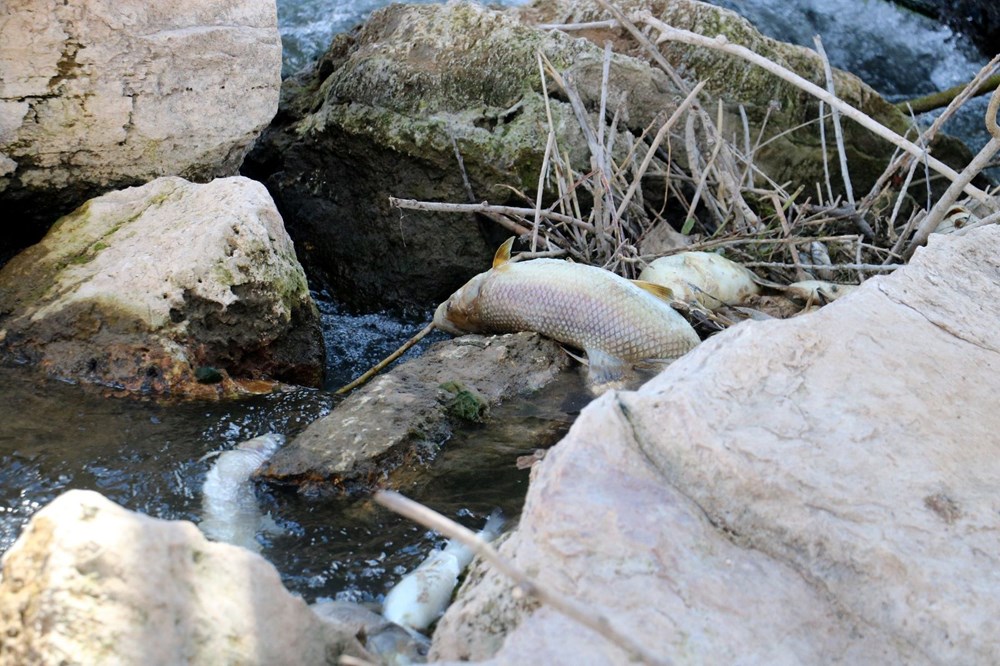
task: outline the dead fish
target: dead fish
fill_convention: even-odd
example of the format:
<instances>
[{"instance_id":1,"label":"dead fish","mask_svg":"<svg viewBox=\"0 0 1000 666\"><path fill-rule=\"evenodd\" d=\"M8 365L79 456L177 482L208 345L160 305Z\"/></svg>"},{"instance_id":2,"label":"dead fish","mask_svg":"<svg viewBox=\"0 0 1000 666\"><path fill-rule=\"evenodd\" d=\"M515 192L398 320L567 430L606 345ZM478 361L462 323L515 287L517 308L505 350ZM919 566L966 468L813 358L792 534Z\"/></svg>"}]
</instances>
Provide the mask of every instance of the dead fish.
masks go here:
<instances>
[{"instance_id":1,"label":"dead fish","mask_svg":"<svg viewBox=\"0 0 1000 666\"><path fill-rule=\"evenodd\" d=\"M256 538L259 532L276 527L269 517L262 514L258 506L250 476L275 453L285 441L285 435L269 433L240 443L235 449L221 453L207 474L202 490L202 520L199 526L207 536L215 540L241 546L257 553L262 549Z\"/></svg>"},{"instance_id":2,"label":"dead fish","mask_svg":"<svg viewBox=\"0 0 1000 666\"><path fill-rule=\"evenodd\" d=\"M474 277L437 308L434 318L435 326L452 334L533 331L582 350L587 354L591 380L601 384L621 377L628 365L651 359L669 360L681 356L699 343L700 339L690 324L663 299L670 294L654 285L634 283L604 269L555 259L538 259L521 262L510 262L511 238L501 246L495 256L492 269Z\"/></svg>"},{"instance_id":3,"label":"dead fish","mask_svg":"<svg viewBox=\"0 0 1000 666\"><path fill-rule=\"evenodd\" d=\"M669 288L677 299L690 303L695 302L713 311L724 305L737 305L742 303L750 296L760 292L753 273L746 268L715 253L691 251L676 254L654 260L642 272L639 279Z\"/></svg>"},{"instance_id":4,"label":"dead fish","mask_svg":"<svg viewBox=\"0 0 1000 666\"><path fill-rule=\"evenodd\" d=\"M378 658L378 663L384 666L402 666L406 664L425 663L431 642L421 634L413 633L358 604L346 601L325 600L316 602L310 607L318 616L357 637L363 641L366 649Z\"/></svg>"},{"instance_id":5,"label":"dead fish","mask_svg":"<svg viewBox=\"0 0 1000 666\"><path fill-rule=\"evenodd\" d=\"M383 604L383 616L390 621L412 631L423 631L442 615L447 607L460 574L471 562L474 553L470 548L454 540L449 540L444 549L432 551L418 567L403 577L388 593ZM493 511L478 536L486 541L491 541L497 537L504 521L500 511Z\"/></svg>"},{"instance_id":6,"label":"dead fish","mask_svg":"<svg viewBox=\"0 0 1000 666\"><path fill-rule=\"evenodd\" d=\"M787 295L791 297L806 301L808 305L817 304L823 304L835 300L852 292L857 289L858 285L842 284L818 280L808 280L789 284L785 290Z\"/></svg>"},{"instance_id":7,"label":"dead fish","mask_svg":"<svg viewBox=\"0 0 1000 666\"><path fill-rule=\"evenodd\" d=\"M966 227L977 220L969 208L961 204L953 204L934 230L935 233L946 234L954 233Z\"/></svg>"}]
</instances>

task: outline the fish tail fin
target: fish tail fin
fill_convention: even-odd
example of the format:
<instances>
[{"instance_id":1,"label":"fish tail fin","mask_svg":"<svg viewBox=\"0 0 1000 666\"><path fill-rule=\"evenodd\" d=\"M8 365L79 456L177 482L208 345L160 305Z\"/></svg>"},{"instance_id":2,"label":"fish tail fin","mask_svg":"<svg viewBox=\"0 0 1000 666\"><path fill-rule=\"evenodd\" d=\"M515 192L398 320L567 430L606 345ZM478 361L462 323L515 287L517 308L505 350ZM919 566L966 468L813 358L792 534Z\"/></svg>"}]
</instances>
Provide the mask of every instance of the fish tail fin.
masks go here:
<instances>
[{"instance_id":1,"label":"fish tail fin","mask_svg":"<svg viewBox=\"0 0 1000 666\"><path fill-rule=\"evenodd\" d=\"M492 511L483 527L478 534L482 539L488 542L494 540L499 534L506 521L501 510L498 508Z\"/></svg>"},{"instance_id":2,"label":"fish tail fin","mask_svg":"<svg viewBox=\"0 0 1000 666\"><path fill-rule=\"evenodd\" d=\"M457 562L459 570L464 569L471 562L473 555L473 550L461 542L452 539L448 541L442 552L454 556ZM505 519L500 509L495 509L489 516L484 526L477 534L477 536L487 542L494 540L499 534L502 527L505 522Z\"/></svg>"},{"instance_id":3,"label":"fish tail fin","mask_svg":"<svg viewBox=\"0 0 1000 666\"><path fill-rule=\"evenodd\" d=\"M617 357L597 349L586 349L588 361L588 380L593 384L598 385L607 384L621 380L629 368L629 364Z\"/></svg>"}]
</instances>

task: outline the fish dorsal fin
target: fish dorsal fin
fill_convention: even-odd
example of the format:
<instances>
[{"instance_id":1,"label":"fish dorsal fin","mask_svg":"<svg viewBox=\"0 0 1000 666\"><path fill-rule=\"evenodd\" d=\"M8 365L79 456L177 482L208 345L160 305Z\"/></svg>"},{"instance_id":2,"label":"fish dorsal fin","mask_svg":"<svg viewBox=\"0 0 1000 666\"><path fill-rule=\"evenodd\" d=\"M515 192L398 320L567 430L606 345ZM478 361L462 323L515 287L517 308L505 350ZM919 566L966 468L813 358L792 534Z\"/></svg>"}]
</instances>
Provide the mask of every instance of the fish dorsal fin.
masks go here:
<instances>
[{"instance_id":1,"label":"fish dorsal fin","mask_svg":"<svg viewBox=\"0 0 1000 666\"><path fill-rule=\"evenodd\" d=\"M633 284L647 292L668 303L676 300L672 290L668 287L642 280L630 280Z\"/></svg>"},{"instance_id":2,"label":"fish dorsal fin","mask_svg":"<svg viewBox=\"0 0 1000 666\"><path fill-rule=\"evenodd\" d=\"M495 269L509 262L511 255L511 251L513 243L516 237L511 237L502 244L497 251L494 257L492 267Z\"/></svg>"}]
</instances>

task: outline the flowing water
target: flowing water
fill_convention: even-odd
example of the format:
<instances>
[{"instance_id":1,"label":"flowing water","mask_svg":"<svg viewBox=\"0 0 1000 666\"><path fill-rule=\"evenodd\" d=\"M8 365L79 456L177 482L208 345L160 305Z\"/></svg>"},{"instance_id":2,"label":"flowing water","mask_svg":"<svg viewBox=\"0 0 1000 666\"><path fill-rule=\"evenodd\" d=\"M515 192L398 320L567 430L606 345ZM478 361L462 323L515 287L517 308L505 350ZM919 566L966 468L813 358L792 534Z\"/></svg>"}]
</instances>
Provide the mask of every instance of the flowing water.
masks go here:
<instances>
[{"instance_id":1,"label":"flowing water","mask_svg":"<svg viewBox=\"0 0 1000 666\"><path fill-rule=\"evenodd\" d=\"M200 488L210 463L199 461L206 452L232 448L238 442L272 430L292 437L335 405L331 392L303 389L233 402L165 405L106 397L97 389L44 380L20 367L0 367L0 528L0 552L8 548L32 513L69 487L95 489L128 508L161 518L199 520ZM311 600L323 597L375 601L398 576L419 561L438 538L365 501L310 502L290 493L262 490L258 499L278 525L278 531L263 538L263 555L276 564L289 587ZM952 85L970 77L983 62L946 29L879 0L837 1L801 0L794 6L775 0L728 3L775 37L810 45L813 34L820 33L835 65L854 71L890 97L905 97ZM461 429L446 445L426 473L412 475L400 490L477 529L495 506L516 517L527 485L527 472L514 468L515 458L558 439L587 399L578 373L571 373L550 389L529 400L515 400L494 411L492 424ZM430 312L354 315L320 299L328 357L328 390L344 384L420 329L429 320ZM287 72L296 70L320 53L335 32L351 28L384 2L378 0L278 0ZM982 127L982 110L971 111L970 128ZM418 354L428 341L409 353Z\"/></svg>"},{"instance_id":2,"label":"flowing water","mask_svg":"<svg viewBox=\"0 0 1000 666\"><path fill-rule=\"evenodd\" d=\"M302 389L222 403L165 404L109 397L100 389L41 379L25 367L0 367L0 533L0 551L8 549L32 513L68 488L94 489L124 507L160 518L201 521L201 487L212 460L201 461L206 452L232 449L238 442L271 431L294 437L314 420L328 413L336 401L330 391ZM288 587L311 601L322 597L376 602L391 583L421 560L439 539L366 500L313 501L279 490L259 489L259 505L277 524L278 532L261 534L262 554L277 566ZM497 506L509 517L517 517L527 485L527 472L516 469L515 458L556 442L588 399L579 374L573 372L531 399L513 400L493 411L492 424L460 427L428 468L403 477L399 490L476 529ZM321 300L326 344L332 361L328 369L331 389L358 375L422 327L430 313L350 315ZM425 341L410 354L420 353Z\"/></svg>"},{"instance_id":3,"label":"flowing water","mask_svg":"<svg viewBox=\"0 0 1000 666\"><path fill-rule=\"evenodd\" d=\"M966 38L926 17L884 0L717 0L713 3L735 11L749 20L766 36L815 49L814 36L819 35L832 65L854 73L888 99L895 102L920 96L969 82L988 61ZM990 140L983 123L989 96L982 96L967 103L944 127L944 131L964 140L974 152L979 150ZM929 126L940 110L917 117L920 122Z\"/></svg>"}]
</instances>

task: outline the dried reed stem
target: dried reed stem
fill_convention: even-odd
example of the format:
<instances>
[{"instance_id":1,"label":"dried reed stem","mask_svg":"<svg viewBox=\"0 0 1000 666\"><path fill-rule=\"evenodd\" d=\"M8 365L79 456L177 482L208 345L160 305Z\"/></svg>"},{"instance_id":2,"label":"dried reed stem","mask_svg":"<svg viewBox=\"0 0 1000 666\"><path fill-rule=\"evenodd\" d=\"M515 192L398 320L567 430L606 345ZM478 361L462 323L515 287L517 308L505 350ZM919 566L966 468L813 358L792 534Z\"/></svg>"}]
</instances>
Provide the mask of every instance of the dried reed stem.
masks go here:
<instances>
[{"instance_id":1,"label":"dried reed stem","mask_svg":"<svg viewBox=\"0 0 1000 666\"><path fill-rule=\"evenodd\" d=\"M533 580L502 555L489 543L470 530L440 514L396 492L383 490L376 493L374 498L377 503L421 525L462 543L488 562L514 582L523 593L535 598L568 617L591 629L638 660L646 664L666 666L672 662L668 659L654 654L631 637L617 630L609 619L588 606L563 595L547 585Z\"/></svg>"},{"instance_id":2,"label":"dried reed stem","mask_svg":"<svg viewBox=\"0 0 1000 666\"><path fill-rule=\"evenodd\" d=\"M334 392L339 395L345 394L364 384L390 364L397 359L428 334L435 328L433 321L406 342L394 352L350 383Z\"/></svg>"},{"instance_id":3,"label":"dried reed stem","mask_svg":"<svg viewBox=\"0 0 1000 666\"><path fill-rule=\"evenodd\" d=\"M991 136L990 140L962 172L959 179L955 180L940 198L920 224L903 256L909 259L917 248L925 243L930 233L934 231L944 218L949 208L954 204L966 185L986 167L994 155L1000 151L1000 127L997 122L997 115L1000 110L1000 87L992 93L986 113L985 124ZM996 210L996 205L990 205L991 209Z\"/></svg>"},{"instance_id":4,"label":"dried reed stem","mask_svg":"<svg viewBox=\"0 0 1000 666\"><path fill-rule=\"evenodd\" d=\"M677 41L691 45L714 49L740 57L789 82L838 110L843 114L887 141L916 156L926 160L930 167L950 180L955 181L961 177L958 173L917 145L894 132L869 116L795 73L740 45L730 43L723 34L712 38L673 27L654 17L647 10L636 14L638 21L661 31L657 43L668 41ZM988 202L989 196L986 192L967 183L963 188L966 193L982 202Z\"/></svg>"}]
</instances>

